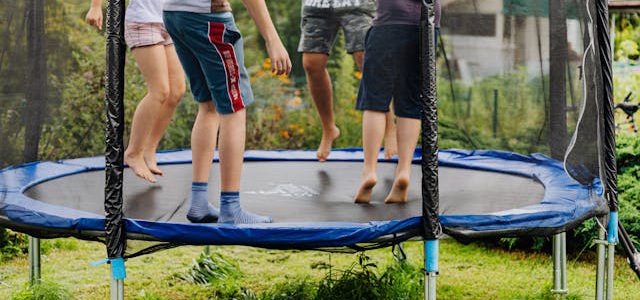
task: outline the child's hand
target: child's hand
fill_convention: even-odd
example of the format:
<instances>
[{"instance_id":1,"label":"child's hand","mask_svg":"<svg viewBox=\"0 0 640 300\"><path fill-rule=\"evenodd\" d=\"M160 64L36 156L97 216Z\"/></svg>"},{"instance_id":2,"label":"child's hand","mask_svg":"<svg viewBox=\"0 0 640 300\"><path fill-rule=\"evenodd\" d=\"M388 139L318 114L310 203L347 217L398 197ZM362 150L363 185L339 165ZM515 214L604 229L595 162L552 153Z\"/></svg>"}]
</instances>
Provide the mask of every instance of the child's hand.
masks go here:
<instances>
[{"instance_id":1,"label":"child's hand","mask_svg":"<svg viewBox=\"0 0 640 300\"><path fill-rule=\"evenodd\" d=\"M89 11L86 16L86 23L101 30L102 30L103 22L103 17L102 8L100 7L92 7Z\"/></svg>"},{"instance_id":2,"label":"child's hand","mask_svg":"<svg viewBox=\"0 0 640 300\"><path fill-rule=\"evenodd\" d=\"M292 64L289 55L287 51L280 40L272 43L267 43L266 47L267 51L272 63L272 69L271 71L277 75L290 74L292 69Z\"/></svg>"}]
</instances>

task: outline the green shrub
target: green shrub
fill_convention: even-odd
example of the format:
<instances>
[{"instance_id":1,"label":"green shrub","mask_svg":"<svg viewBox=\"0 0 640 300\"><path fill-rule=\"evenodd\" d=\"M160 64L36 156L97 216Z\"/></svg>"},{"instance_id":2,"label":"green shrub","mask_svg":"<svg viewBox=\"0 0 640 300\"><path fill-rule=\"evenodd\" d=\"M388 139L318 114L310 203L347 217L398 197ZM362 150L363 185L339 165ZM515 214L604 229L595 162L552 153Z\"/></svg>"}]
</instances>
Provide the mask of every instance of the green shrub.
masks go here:
<instances>
[{"instance_id":1,"label":"green shrub","mask_svg":"<svg viewBox=\"0 0 640 300\"><path fill-rule=\"evenodd\" d=\"M345 270L330 270L320 282L313 282L307 279L302 279L277 285L268 291L260 295L257 299L268 300L283 299L300 300L305 299L324 300L341 299L339 300L373 299L421 299L423 286L423 275L420 268L404 262L395 262L382 271L378 266L370 261L370 259L363 253L358 255L358 261Z\"/></svg>"},{"instance_id":2,"label":"green shrub","mask_svg":"<svg viewBox=\"0 0 640 300\"><path fill-rule=\"evenodd\" d=\"M50 282L42 281L36 285L30 286L28 285L17 291L11 296L10 300L64 300L73 299L71 293L65 288L57 284Z\"/></svg>"},{"instance_id":3,"label":"green shrub","mask_svg":"<svg viewBox=\"0 0 640 300\"><path fill-rule=\"evenodd\" d=\"M26 235L20 234L9 230L4 228L0 228L0 261L1 261L13 258L17 256L23 255L26 251L28 245L28 241Z\"/></svg>"},{"instance_id":4,"label":"green shrub","mask_svg":"<svg viewBox=\"0 0 640 300\"><path fill-rule=\"evenodd\" d=\"M618 167L621 172L625 172L629 168L640 166L640 137L635 135L619 134L617 137L617 157Z\"/></svg>"},{"instance_id":5,"label":"green shrub","mask_svg":"<svg viewBox=\"0 0 640 300\"><path fill-rule=\"evenodd\" d=\"M72 251L78 249L79 245L78 240L71 238L58 238L60 239L44 240L41 243L41 250L43 254L45 254L54 249L64 250L68 251Z\"/></svg>"}]
</instances>

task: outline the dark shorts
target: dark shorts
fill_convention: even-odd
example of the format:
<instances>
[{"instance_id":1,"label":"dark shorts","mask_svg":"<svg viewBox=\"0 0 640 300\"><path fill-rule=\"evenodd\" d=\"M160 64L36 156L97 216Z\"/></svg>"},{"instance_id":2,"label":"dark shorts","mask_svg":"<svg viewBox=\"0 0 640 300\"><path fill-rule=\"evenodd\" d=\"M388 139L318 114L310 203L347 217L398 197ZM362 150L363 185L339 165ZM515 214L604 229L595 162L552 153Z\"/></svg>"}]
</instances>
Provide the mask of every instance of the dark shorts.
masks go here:
<instances>
[{"instance_id":1,"label":"dark shorts","mask_svg":"<svg viewBox=\"0 0 640 300\"><path fill-rule=\"evenodd\" d=\"M222 114L229 114L243 109L254 101L248 74L244 64L243 42L242 37L235 24L232 13L199 13L164 11L164 22L167 30L174 41L176 50L189 81L195 100L199 102L213 101L218 112Z\"/></svg>"},{"instance_id":2,"label":"dark shorts","mask_svg":"<svg viewBox=\"0 0 640 300\"><path fill-rule=\"evenodd\" d=\"M357 109L387 112L393 99L395 113L398 117L421 119L420 84L419 35L419 27L411 25L384 25L382 26L374 26L367 35L363 73L357 100Z\"/></svg>"},{"instance_id":3,"label":"dark shorts","mask_svg":"<svg viewBox=\"0 0 640 300\"><path fill-rule=\"evenodd\" d=\"M344 32L346 42L345 47L348 53L352 53L365 50L365 37L367 32L372 25L375 14L375 0L360 0L361 2L358 6L331 8L316 7L307 5L303 6L301 28L302 34L299 45L298 51L306 53L320 53L329 54L334 44L341 27ZM324 3L321 1L315 1L319 3Z\"/></svg>"}]
</instances>

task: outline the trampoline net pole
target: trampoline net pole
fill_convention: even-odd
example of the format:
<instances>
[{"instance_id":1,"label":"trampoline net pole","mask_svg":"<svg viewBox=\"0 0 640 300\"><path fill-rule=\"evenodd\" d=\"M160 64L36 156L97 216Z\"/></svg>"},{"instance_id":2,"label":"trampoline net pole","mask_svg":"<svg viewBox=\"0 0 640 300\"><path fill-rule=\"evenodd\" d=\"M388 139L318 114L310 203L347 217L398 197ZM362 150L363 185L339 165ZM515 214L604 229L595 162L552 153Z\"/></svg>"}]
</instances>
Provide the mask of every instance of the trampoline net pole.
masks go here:
<instances>
[{"instance_id":1,"label":"trampoline net pole","mask_svg":"<svg viewBox=\"0 0 640 300\"><path fill-rule=\"evenodd\" d=\"M612 59L610 43L609 28L608 0L597 0L597 35L602 78L603 82L602 87L602 120L603 118L602 146L601 153L603 164L601 173L603 178L604 188L604 198L608 201L609 207L611 212L618 212L617 177L615 127L613 95Z\"/></svg>"},{"instance_id":2,"label":"trampoline net pole","mask_svg":"<svg viewBox=\"0 0 640 300\"><path fill-rule=\"evenodd\" d=\"M610 26L609 21L608 0L599 0L596 2L597 8L597 35L602 78L602 116L603 120L602 145L601 155L603 163L602 177L604 185L604 197L608 202L610 211L607 232L607 261L606 276L607 280L606 293L607 299L612 299L613 293L614 261L615 249L615 245L618 241L618 205L616 151L614 107L613 98L613 87L612 64L611 41L609 32Z\"/></svg>"},{"instance_id":3,"label":"trampoline net pole","mask_svg":"<svg viewBox=\"0 0 640 300\"><path fill-rule=\"evenodd\" d=\"M420 60L422 68L421 77L421 100L423 109L422 118L422 189L424 228L424 238L428 240L438 239L442 232L438 213L439 207L438 164L438 124L436 82L435 39L435 29L434 21L435 17L433 0L423 0L421 28L420 49Z\"/></svg>"},{"instance_id":4,"label":"trampoline net pole","mask_svg":"<svg viewBox=\"0 0 640 300\"><path fill-rule=\"evenodd\" d=\"M124 299L124 280L126 276L123 259L126 247L126 232L124 227L123 198L124 144L123 140L124 132L124 77L126 46L124 39L125 0L109 0L107 11L107 69L105 106L107 115L106 122L106 143L105 160L106 164L105 199L104 206L106 215L105 220L107 255L111 265L112 278L111 299Z\"/></svg>"},{"instance_id":5,"label":"trampoline net pole","mask_svg":"<svg viewBox=\"0 0 640 300\"><path fill-rule=\"evenodd\" d=\"M435 20L435 9L433 0L423 0L421 15L420 50L421 76L421 91L420 96L423 109L422 118L422 183L423 215L425 259L425 299L436 300L436 277L438 273L438 239L442 231L438 216L439 208L438 163L438 127L436 77Z\"/></svg>"}]
</instances>

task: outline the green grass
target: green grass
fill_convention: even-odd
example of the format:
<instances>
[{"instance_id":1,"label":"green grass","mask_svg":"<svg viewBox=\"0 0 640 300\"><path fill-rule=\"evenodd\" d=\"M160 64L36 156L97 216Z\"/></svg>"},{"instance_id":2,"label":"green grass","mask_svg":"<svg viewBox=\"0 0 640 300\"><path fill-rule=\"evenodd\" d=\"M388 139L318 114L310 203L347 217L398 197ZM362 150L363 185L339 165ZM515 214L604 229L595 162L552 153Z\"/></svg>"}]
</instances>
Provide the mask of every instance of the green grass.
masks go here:
<instances>
[{"instance_id":1,"label":"green grass","mask_svg":"<svg viewBox=\"0 0 640 300\"><path fill-rule=\"evenodd\" d=\"M220 279L205 284L193 283L176 276L194 271L194 259L199 259L202 247L182 247L131 260L127 264L126 292L128 299L329 299L328 294L340 299L369 298L376 295L384 299L421 299L422 283L420 271L422 256L421 243L411 241L406 248L409 258L407 265L397 265L388 249L367 252L366 271L359 265L357 254L333 254L310 251L275 251L242 247L213 247L214 257L225 257L206 264L210 268L224 267L223 272L204 272ZM441 274L438 279L439 299L551 299L552 266L550 256L546 254L499 250L476 244L463 245L451 240L444 240L441 247ZM68 240L53 242L47 254L42 257L44 282L54 282L78 299L104 299L108 297L109 273L107 266L90 267L89 262L103 258L106 252L101 244ZM593 299L594 293L595 259L591 253L578 257L570 257L568 268L569 299ZM9 299L25 286L27 278L27 260L22 256L3 262L0 266L0 299ZM620 257L616 263L615 299L640 299L640 283Z\"/></svg>"}]
</instances>

